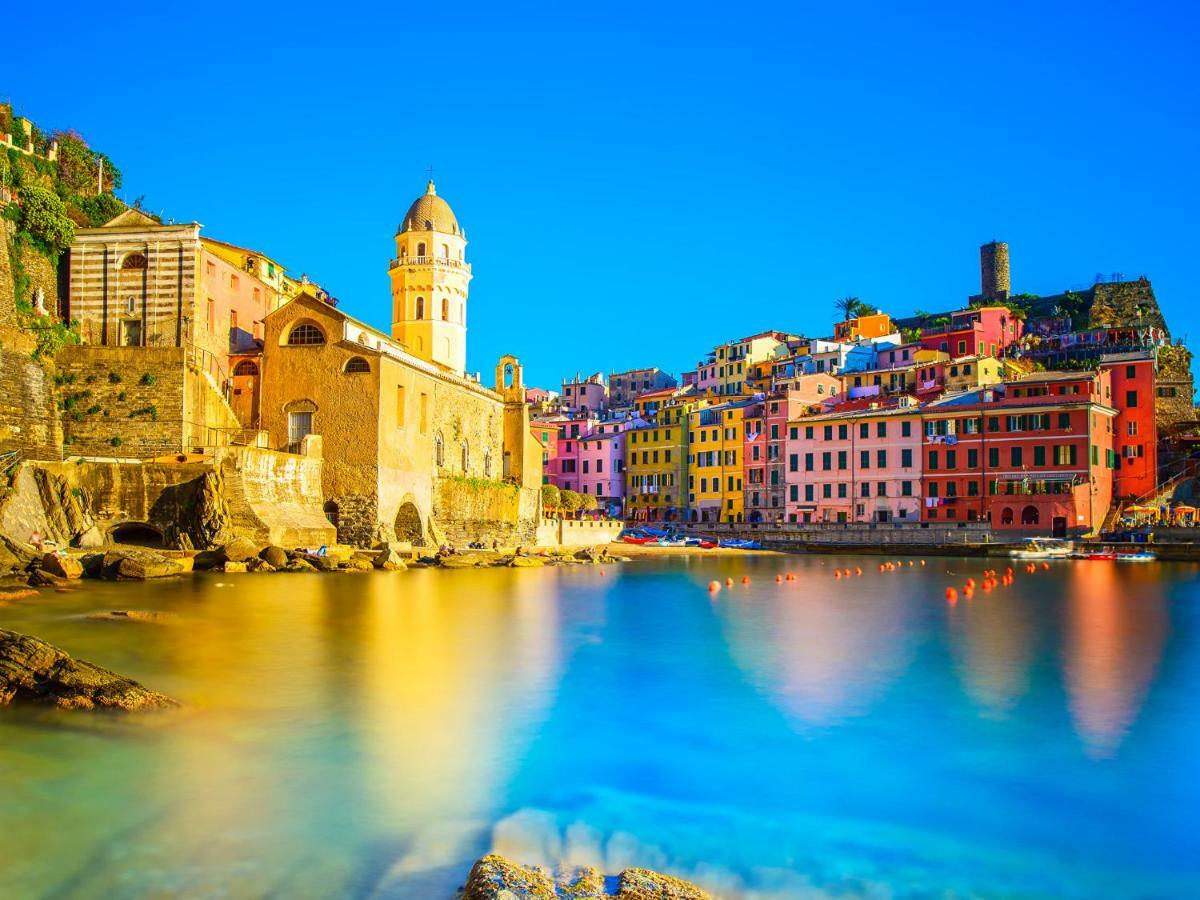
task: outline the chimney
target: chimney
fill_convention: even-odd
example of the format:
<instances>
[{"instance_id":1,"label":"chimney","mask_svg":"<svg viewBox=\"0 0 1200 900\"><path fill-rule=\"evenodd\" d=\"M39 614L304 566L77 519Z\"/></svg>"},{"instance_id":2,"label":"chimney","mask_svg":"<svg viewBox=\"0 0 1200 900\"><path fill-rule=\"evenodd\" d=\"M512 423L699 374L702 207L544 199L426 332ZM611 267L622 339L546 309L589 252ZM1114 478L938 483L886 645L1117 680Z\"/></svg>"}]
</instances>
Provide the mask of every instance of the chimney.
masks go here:
<instances>
[{"instance_id":1,"label":"chimney","mask_svg":"<svg viewBox=\"0 0 1200 900\"><path fill-rule=\"evenodd\" d=\"M1007 299L1010 292L1009 252L1007 243L994 241L981 246L980 251L981 281L981 297L985 299Z\"/></svg>"}]
</instances>

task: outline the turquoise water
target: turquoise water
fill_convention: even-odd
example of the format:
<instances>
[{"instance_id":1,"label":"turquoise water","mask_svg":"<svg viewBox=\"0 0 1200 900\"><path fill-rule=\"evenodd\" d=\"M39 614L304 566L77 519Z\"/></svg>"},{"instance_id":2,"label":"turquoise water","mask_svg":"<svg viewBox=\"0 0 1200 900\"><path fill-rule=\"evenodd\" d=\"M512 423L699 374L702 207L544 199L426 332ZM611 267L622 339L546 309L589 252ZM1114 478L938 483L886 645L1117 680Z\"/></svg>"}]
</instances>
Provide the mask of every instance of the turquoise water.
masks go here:
<instances>
[{"instance_id":1,"label":"turquoise water","mask_svg":"<svg viewBox=\"0 0 1200 900\"><path fill-rule=\"evenodd\" d=\"M725 897L1179 897L1200 895L1200 591L1194 566L1069 562L949 605L943 591L993 562L943 559L882 574L871 559L752 556L656 560L599 568L439 571L333 576L212 575L148 585L90 584L0 608L0 627L32 633L187 702L182 713L126 717L24 709L0 709L0 897L452 897L474 857L494 848L527 862L595 864L609 871L640 863L693 878ZM113 624L89 620L86 614L119 607L173 613L168 622ZM862 577L833 579L833 566L863 566ZM710 578L737 583L710 597Z\"/></svg>"}]
</instances>

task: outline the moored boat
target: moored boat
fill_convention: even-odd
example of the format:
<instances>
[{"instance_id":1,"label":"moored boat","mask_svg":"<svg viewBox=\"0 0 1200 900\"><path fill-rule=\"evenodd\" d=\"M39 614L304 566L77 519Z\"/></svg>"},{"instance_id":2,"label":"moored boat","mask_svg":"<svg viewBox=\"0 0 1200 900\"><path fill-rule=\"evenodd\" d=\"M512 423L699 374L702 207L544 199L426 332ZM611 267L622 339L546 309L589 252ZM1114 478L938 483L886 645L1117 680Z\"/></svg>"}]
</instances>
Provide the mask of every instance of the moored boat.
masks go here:
<instances>
[{"instance_id":1,"label":"moored boat","mask_svg":"<svg viewBox=\"0 0 1200 900\"><path fill-rule=\"evenodd\" d=\"M1126 562L1151 562L1156 560L1157 556L1154 552L1148 551L1140 551L1128 553L1117 553L1115 557L1117 561Z\"/></svg>"},{"instance_id":2,"label":"moored boat","mask_svg":"<svg viewBox=\"0 0 1200 900\"><path fill-rule=\"evenodd\" d=\"M1065 559L1070 557L1073 551L1072 542L1055 539L1031 538L1022 547L1009 550L1009 557L1020 559Z\"/></svg>"}]
</instances>

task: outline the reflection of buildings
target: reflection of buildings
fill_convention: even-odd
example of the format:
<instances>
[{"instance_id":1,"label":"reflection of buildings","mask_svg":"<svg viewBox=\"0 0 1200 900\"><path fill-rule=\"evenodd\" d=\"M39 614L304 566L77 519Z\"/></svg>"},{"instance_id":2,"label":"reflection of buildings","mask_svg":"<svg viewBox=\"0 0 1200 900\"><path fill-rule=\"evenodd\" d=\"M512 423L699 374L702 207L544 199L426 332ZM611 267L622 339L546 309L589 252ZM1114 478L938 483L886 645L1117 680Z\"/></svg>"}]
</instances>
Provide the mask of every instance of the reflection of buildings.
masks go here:
<instances>
[{"instance_id":1,"label":"reflection of buildings","mask_svg":"<svg viewBox=\"0 0 1200 900\"><path fill-rule=\"evenodd\" d=\"M865 712L909 663L916 628L906 621L916 603L895 581L893 587L861 592L828 590L828 570L801 576L797 591L773 592L758 599L754 606L720 607L718 613L736 663L774 700L790 714L807 723L821 727Z\"/></svg>"},{"instance_id":2,"label":"reflection of buildings","mask_svg":"<svg viewBox=\"0 0 1200 900\"><path fill-rule=\"evenodd\" d=\"M1064 655L1065 682L1070 698L1071 714L1081 738L1093 755L1106 756L1115 751L1138 714L1161 657L1167 629L1167 615L1157 572L1118 570L1115 564L1076 566L1068 585Z\"/></svg>"},{"instance_id":3,"label":"reflection of buildings","mask_svg":"<svg viewBox=\"0 0 1200 900\"><path fill-rule=\"evenodd\" d=\"M551 579L520 579L521 571L491 570L448 583L444 572L412 573L401 598L392 580L369 579L361 599L365 613L356 705L364 739L362 781L384 822L413 824L469 818L484 814L503 795L506 778L553 698L559 666L556 581Z\"/></svg>"},{"instance_id":4,"label":"reflection of buildings","mask_svg":"<svg viewBox=\"0 0 1200 900\"><path fill-rule=\"evenodd\" d=\"M1036 637L1030 619L1031 611L1015 596L1002 603L985 602L964 602L949 609L951 635L967 693L974 702L996 713L1008 711L1027 687L1029 670L1035 646Z\"/></svg>"}]
</instances>

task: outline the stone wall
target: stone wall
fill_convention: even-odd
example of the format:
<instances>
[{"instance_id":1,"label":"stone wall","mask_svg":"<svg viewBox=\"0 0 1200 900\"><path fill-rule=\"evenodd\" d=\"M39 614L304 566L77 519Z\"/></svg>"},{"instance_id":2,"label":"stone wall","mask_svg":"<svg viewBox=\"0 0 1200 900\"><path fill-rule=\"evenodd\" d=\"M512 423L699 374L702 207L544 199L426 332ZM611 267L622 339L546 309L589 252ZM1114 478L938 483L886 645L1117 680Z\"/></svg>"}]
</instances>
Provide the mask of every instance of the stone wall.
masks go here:
<instances>
[{"instance_id":1,"label":"stone wall","mask_svg":"<svg viewBox=\"0 0 1200 900\"><path fill-rule=\"evenodd\" d=\"M64 348L56 357L60 388L64 438L64 452L68 455L133 458L148 458L176 453L184 449L184 399L185 377L184 350L177 348L108 347L83 345Z\"/></svg>"},{"instance_id":2,"label":"stone wall","mask_svg":"<svg viewBox=\"0 0 1200 900\"><path fill-rule=\"evenodd\" d=\"M42 365L30 358L27 346L22 346L21 335L0 327L0 453L19 449L27 459L61 460L63 438L52 377Z\"/></svg>"},{"instance_id":3,"label":"stone wall","mask_svg":"<svg viewBox=\"0 0 1200 900\"><path fill-rule=\"evenodd\" d=\"M433 517L445 542L461 548L471 541L483 541L486 545L496 541L505 546L536 543L536 492L506 482L455 476L443 476L434 483Z\"/></svg>"},{"instance_id":4,"label":"stone wall","mask_svg":"<svg viewBox=\"0 0 1200 900\"><path fill-rule=\"evenodd\" d=\"M15 304L15 290L11 256L12 240L15 233L15 223L0 218L0 328L16 328L18 321Z\"/></svg>"},{"instance_id":5,"label":"stone wall","mask_svg":"<svg viewBox=\"0 0 1200 900\"><path fill-rule=\"evenodd\" d=\"M321 466L320 456L303 456L247 447L218 448L210 455L181 462L133 462L99 461L28 464L21 466L0 509L0 532L25 542L34 530L65 544L94 523L104 536L129 523L145 524L161 534L166 545L183 544L199 548L224 543L236 535L289 547L334 544L337 533L322 513Z\"/></svg>"},{"instance_id":6,"label":"stone wall","mask_svg":"<svg viewBox=\"0 0 1200 900\"><path fill-rule=\"evenodd\" d=\"M1092 301L1089 311L1088 328L1122 325L1148 325L1168 331L1166 323L1149 280L1143 277L1135 281L1097 283L1092 290Z\"/></svg>"},{"instance_id":7,"label":"stone wall","mask_svg":"<svg viewBox=\"0 0 1200 900\"><path fill-rule=\"evenodd\" d=\"M537 547L576 547L600 545L614 541L625 526L625 522L606 520L570 520L542 519L537 527L536 542Z\"/></svg>"},{"instance_id":8,"label":"stone wall","mask_svg":"<svg viewBox=\"0 0 1200 900\"><path fill-rule=\"evenodd\" d=\"M39 288L43 291L44 308L54 315L59 309L58 275L56 265L39 251L28 245L23 245L19 251L19 258L25 274L29 279L29 297L24 299L32 300Z\"/></svg>"}]
</instances>

